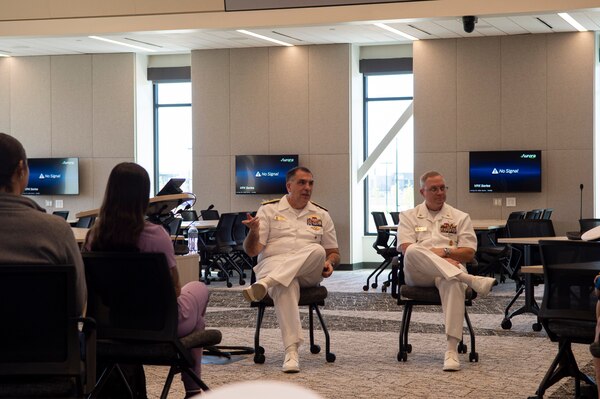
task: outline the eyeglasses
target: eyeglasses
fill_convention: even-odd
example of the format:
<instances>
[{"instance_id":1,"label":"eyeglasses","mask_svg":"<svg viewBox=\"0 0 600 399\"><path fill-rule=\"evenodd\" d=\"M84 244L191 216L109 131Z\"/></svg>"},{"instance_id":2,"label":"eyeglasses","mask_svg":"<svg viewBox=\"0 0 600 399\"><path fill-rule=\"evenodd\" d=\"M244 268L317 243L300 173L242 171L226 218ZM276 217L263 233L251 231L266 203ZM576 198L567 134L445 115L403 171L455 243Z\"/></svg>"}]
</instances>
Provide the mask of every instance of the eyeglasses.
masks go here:
<instances>
[{"instance_id":1,"label":"eyeglasses","mask_svg":"<svg viewBox=\"0 0 600 399\"><path fill-rule=\"evenodd\" d=\"M424 190L427 191L428 191L435 194L436 193L441 192L445 192L450 188L447 186L434 186Z\"/></svg>"}]
</instances>

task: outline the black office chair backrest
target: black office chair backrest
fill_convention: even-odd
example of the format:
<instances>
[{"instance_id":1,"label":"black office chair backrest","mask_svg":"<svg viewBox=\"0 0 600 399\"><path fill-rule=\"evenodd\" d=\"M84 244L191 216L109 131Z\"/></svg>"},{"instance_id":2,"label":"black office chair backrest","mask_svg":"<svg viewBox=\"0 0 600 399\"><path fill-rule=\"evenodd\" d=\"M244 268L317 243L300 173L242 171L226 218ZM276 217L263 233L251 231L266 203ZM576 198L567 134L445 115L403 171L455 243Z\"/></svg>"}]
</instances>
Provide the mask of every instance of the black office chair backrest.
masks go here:
<instances>
[{"instance_id":1,"label":"black office chair backrest","mask_svg":"<svg viewBox=\"0 0 600 399\"><path fill-rule=\"evenodd\" d=\"M580 232L583 233L595 227L600 226L600 219L597 219L590 218L586 219L581 219L579 220L580 228Z\"/></svg>"},{"instance_id":2,"label":"black office chair backrest","mask_svg":"<svg viewBox=\"0 0 600 399\"><path fill-rule=\"evenodd\" d=\"M542 215L543 211L542 209L532 209L534 210L527 211L525 215L525 219L540 219Z\"/></svg>"},{"instance_id":3,"label":"black office chair backrest","mask_svg":"<svg viewBox=\"0 0 600 399\"><path fill-rule=\"evenodd\" d=\"M232 246L236 245L236 242L233 238L233 228L239 213L224 213L220 215L219 221L214 235L217 245L221 247Z\"/></svg>"},{"instance_id":4,"label":"black office chair backrest","mask_svg":"<svg viewBox=\"0 0 600 399\"><path fill-rule=\"evenodd\" d=\"M397 211L395 212L389 212L391 216L393 224L398 225L399 223L399 213L401 213Z\"/></svg>"},{"instance_id":5,"label":"black office chair backrest","mask_svg":"<svg viewBox=\"0 0 600 399\"><path fill-rule=\"evenodd\" d=\"M183 219L181 218L175 217L174 219L170 221L167 225L167 230L170 235L178 235Z\"/></svg>"},{"instance_id":6,"label":"black office chair backrest","mask_svg":"<svg viewBox=\"0 0 600 399\"><path fill-rule=\"evenodd\" d=\"M76 305L75 270L72 265L0 265L0 319L2 325L0 329L0 376L17 375L65 375L76 376L80 374L81 363Z\"/></svg>"},{"instance_id":7,"label":"black office chair backrest","mask_svg":"<svg viewBox=\"0 0 600 399\"><path fill-rule=\"evenodd\" d=\"M596 320L595 308L598 300L594 292L594 278L600 271L600 243L576 241L547 241L541 240L540 247L544 272L544 294L539 316L550 337L553 341L557 341L557 335L569 334L573 342L588 343L593 342ZM588 328L584 328L586 324L575 324L571 330L577 330L574 334L570 334L566 328L559 329L559 326L555 324L558 320L587 322Z\"/></svg>"},{"instance_id":8,"label":"black office chair backrest","mask_svg":"<svg viewBox=\"0 0 600 399\"><path fill-rule=\"evenodd\" d=\"M53 214L54 215L60 216L66 220L68 219L69 211L54 211Z\"/></svg>"},{"instance_id":9,"label":"black office chair backrest","mask_svg":"<svg viewBox=\"0 0 600 399\"><path fill-rule=\"evenodd\" d=\"M526 214L526 212L524 211L515 211L510 213L507 219L509 220L518 219L524 219Z\"/></svg>"},{"instance_id":10,"label":"black office chair backrest","mask_svg":"<svg viewBox=\"0 0 600 399\"><path fill-rule=\"evenodd\" d=\"M247 236L248 228L241 222L247 219L247 212L239 212L235 220L233 227L233 240L237 243L235 244L241 245Z\"/></svg>"},{"instance_id":11,"label":"black office chair backrest","mask_svg":"<svg viewBox=\"0 0 600 399\"><path fill-rule=\"evenodd\" d=\"M389 241L390 234L389 230L380 229L381 226L387 225L387 220L384 212L374 211L370 213L372 214L377 231L377 236L376 241L371 245L375 248L380 247L389 247L388 241Z\"/></svg>"},{"instance_id":12,"label":"black office chair backrest","mask_svg":"<svg viewBox=\"0 0 600 399\"><path fill-rule=\"evenodd\" d=\"M91 228L95 220L95 216L85 216L87 217L82 217L78 219L75 225L75 227L84 228Z\"/></svg>"},{"instance_id":13,"label":"black office chair backrest","mask_svg":"<svg viewBox=\"0 0 600 399\"><path fill-rule=\"evenodd\" d=\"M541 218L542 219L550 219L553 211L553 208L545 208L542 213Z\"/></svg>"},{"instance_id":14,"label":"black office chair backrest","mask_svg":"<svg viewBox=\"0 0 600 399\"><path fill-rule=\"evenodd\" d=\"M84 252L82 255L84 260L88 293L87 314L97 320L97 339L131 339L153 341L167 341L176 338L178 314L176 298L169 268L164 253L97 252Z\"/></svg>"},{"instance_id":15,"label":"black office chair backrest","mask_svg":"<svg viewBox=\"0 0 600 399\"><path fill-rule=\"evenodd\" d=\"M203 220L219 220L220 218L219 213L217 210L211 209L209 210L201 210L201 216Z\"/></svg>"},{"instance_id":16,"label":"black office chair backrest","mask_svg":"<svg viewBox=\"0 0 600 399\"><path fill-rule=\"evenodd\" d=\"M196 210L191 209L189 210L183 210L179 211L183 221L194 221L198 220L198 216Z\"/></svg>"},{"instance_id":17,"label":"black office chair backrest","mask_svg":"<svg viewBox=\"0 0 600 399\"><path fill-rule=\"evenodd\" d=\"M508 237L518 238L519 237L551 237L555 236L555 232L553 226L552 220L534 219L514 219L512 220L507 220L506 231Z\"/></svg>"}]
</instances>

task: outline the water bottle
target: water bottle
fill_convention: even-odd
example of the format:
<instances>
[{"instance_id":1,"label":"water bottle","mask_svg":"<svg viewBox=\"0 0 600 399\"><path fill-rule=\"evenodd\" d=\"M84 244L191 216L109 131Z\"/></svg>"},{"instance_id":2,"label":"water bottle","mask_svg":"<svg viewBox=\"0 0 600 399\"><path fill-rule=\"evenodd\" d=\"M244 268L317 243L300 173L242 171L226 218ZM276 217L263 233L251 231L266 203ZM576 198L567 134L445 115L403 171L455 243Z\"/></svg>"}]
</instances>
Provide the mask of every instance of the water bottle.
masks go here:
<instances>
[{"instance_id":1,"label":"water bottle","mask_svg":"<svg viewBox=\"0 0 600 399\"><path fill-rule=\"evenodd\" d=\"M198 231L193 222L191 223L188 229L188 249L189 253L196 253L198 249Z\"/></svg>"}]
</instances>

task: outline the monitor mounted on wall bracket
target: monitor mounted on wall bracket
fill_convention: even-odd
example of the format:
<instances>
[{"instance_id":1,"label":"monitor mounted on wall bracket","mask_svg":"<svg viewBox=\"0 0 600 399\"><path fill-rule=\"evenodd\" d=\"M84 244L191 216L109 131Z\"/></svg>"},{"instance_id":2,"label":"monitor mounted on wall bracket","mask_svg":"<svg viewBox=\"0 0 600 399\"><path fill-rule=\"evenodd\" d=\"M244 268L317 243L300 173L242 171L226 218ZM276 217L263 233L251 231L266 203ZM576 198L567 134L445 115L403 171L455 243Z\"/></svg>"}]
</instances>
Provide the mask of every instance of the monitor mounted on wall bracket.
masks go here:
<instances>
[{"instance_id":1,"label":"monitor mounted on wall bracket","mask_svg":"<svg viewBox=\"0 0 600 399\"><path fill-rule=\"evenodd\" d=\"M473 151L469 153L469 193L508 193L531 192L541 192L542 186L542 163L541 158L542 152L538 150L519 150L515 151Z\"/></svg>"}]
</instances>

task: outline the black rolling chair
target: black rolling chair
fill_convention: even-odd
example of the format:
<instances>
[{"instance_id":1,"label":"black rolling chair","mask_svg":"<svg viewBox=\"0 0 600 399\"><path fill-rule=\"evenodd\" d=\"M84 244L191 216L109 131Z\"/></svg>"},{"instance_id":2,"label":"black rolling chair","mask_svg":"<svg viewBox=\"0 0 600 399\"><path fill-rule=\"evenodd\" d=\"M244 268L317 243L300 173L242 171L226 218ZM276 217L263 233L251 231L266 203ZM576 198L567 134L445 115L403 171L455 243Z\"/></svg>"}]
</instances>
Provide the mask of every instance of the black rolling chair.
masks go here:
<instances>
[{"instance_id":1,"label":"black rolling chair","mask_svg":"<svg viewBox=\"0 0 600 399\"><path fill-rule=\"evenodd\" d=\"M527 219L541 219L543 213L543 209L532 209L534 210L527 211L524 218Z\"/></svg>"},{"instance_id":2,"label":"black rolling chair","mask_svg":"<svg viewBox=\"0 0 600 399\"><path fill-rule=\"evenodd\" d=\"M389 212L392 219L393 224L398 225L399 223L399 216L400 212L396 211L392 211L394 212Z\"/></svg>"},{"instance_id":3,"label":"black rolling chair","mask_svg":"<svg viewBox=\"0 0 600 399\"><path fill-rule=\"evenodd\" d=\"M74 227L83 228L91 228L96 218L93 216L85 216L87 217L82 217L77 220Z\"/></svg>"},{"instance_id":4,"label":"black rolling chair","mask_svg":"<svg viewBox=\"0 0 600 399\"><path fill-rule=\"evenodd\" d=\"M211 209L202 210L200 211L202 220L219 220L220 216L218 210L217 210L210 208Z\"/></svg>"},{"instance_id":5,"label":"black rolling chair","mask_svg":"<svg viewBox=\"0 0 600 399\"><path fill-rule=\"evenodd\" d=\"M533 279L533 285L538 285L544 282L539 277L528 274L524 276L520 271L522 265L541 264L538 247L528 248L518 245L511 245L512 254L506 270L509 277L515 281L516 285L516 293L508 304L505 309L505 316L501 323L502 329L510 329L512 325L511 319L516 316L523 313L529 312L537 315L539 311L539 307L533 296L533 292L525 292L527 286L527 279ZM536 219L517 219L515 220L508 220L506 228L507 236L512 238L529 237L551 237L555 236L552 220ZM511 312L510 309L516 301L524 292L525 294L525 305ZM533 331L540 331L542 327L540 323L536 322L532 326ZM529 250L529 259L525 259L528 252Z\"/></svg>"},{"instance_id":6,"label":"black rolling chair","mask_svg":"<svg viewBox=\"0 0 600 399\"><path fill-rule=\"evenodd\" d=\"M211 270L217 269L219 277L225 279L227 287L232 287L230 280L231 272L236 271L239 275L239 285L245 285L244 273L241 267L237 264L232 256L236 243L233 239L232 234L234 224L239 213L224 213L220 215L218 224L212 236L209 236L207 243L199 241L202 262L205 266L205 276L204 280L207 285L210 284L210 280Z\"/></svg>"},{"instance_id":7,"label":"black rolling chair","mask_svg":"<svg viewBox=\"0 0 600 399\"><path fill-rule=\"evenodd\" d=\"M580 232L583 233L595 227L600 226L600 219L586 218L588 219L581 219L579 220L580 228Z\"/></svg>"},{"instance_id":8,"label":"black rolling chair","mask_svg":"<svg viewBox=\"0 0 600 399\"><path fill-rule=\"evenodd\" d=\"M363 291L368 291L370 279L374 276L374 281L370 286L373 288L377 288L378 284L378 279L381 274L391 263L393 258L399 254L395 246L396 241L395 236L390 244L390 237L393 237L389 230L379 228L388 224L384 212L373 211L375 212L371 212L377 229L377 234L376 239L372 246L380 256L384 258L383 262L372 271L367 278L366 283L363 287ZM390 284L390 280L383 283L382 290L384 293Z\"/></svg>"},{"instance_id":9,"label":"black rolling chair","mask_svg":"<svg viewBox=\"0 0 600 399\"><path fill-rule=\"evenodd\" d=\"M80 317L76 310L75 268L69 265L0 265L0 319L2 323L0 330L0 397L23 397L27 398L48 397L83 397L89 393L95 385L96 371L96 335L94 319ZM83 340L80 340L78 323L83 323ZM24 296L23 287L27 287L27 294ZM85 347L85 356L81 355Z\"/></svg>"},{"instance_id":10,"label":"black rolling chair","mask_svg":"<svg viewBox=\"0 0 600 399\"><path fill-rule=\"evenodd\" d=\"M524 211L514 211L510 213L507 219L509 220L518 219L524 219L526 214L526 212Z\"/></svg>"},{"instance_id":11,"label":"black rolling chair","mask_svg":"<svg viewBox=\"0 0 600 399\"><path fill-rule=\"evenodd\" d=\"M403 310L401 327L399 337L399 351L397 355L397 361L407 362L408 353L412 353L412 346L408 341L408 336L412 312L414 306L441 306L441 301L437 287L415 287L406 285L404 280L403 265L402 258L395 258L393 261L393 271L392 296L397 298L397 305L404 306ZM469 362L478 362L479 358L475 345L475 334L466 308L470 306L478 294L470 288L465 289L465 310L464 317L468 328L470 339L470 343ZM467 346L462 339L458 346L458 353L467 353Z\"/></svg>"},{"instance_id":12,"label":"black rolling chair","mask_svg":"<svg viewBox=\"0 0 600 399\"><path fill-rule=\"evenodd\" d=\"M328 295L327 287L321 286L309 287L300 288L300 293L299 306L309 306L309 335L310 349L311 353L316 354L320 353L321 347L315 343L314 332L314 317L313 313L316 313L325 337L325 347L326 361L330 363L335 362L336 358L335 354L331 352L330 336L327 327L320 311L319 306L324 306L324 302ZM260 302L251 302L251 307L258 307L254 344L254 363L261 364L265 362L265 349L260 344L260 332L266 308L274 306L273 299L267 294ZM255 283L255 276L252 272L251 282Z\"/></svg>"},{"instance_id":13,"label":"black rolling chair","mask_svg":"<svg viewBox=\"0 0 600 399\"><path fill-rule=\"evenodd\" d=\"M551 216L553 212L553 208L546 208L542 210L544 211L543 212L541 216L541 219L547 219L545 220L551 219Z\"/></svg>"},{"instance_id":14,"label":"black rolling chair","mask_svg":"<svg viewBox=\"0 0 600 399\"><path fill-rule=\"evenodd\" d=\"M194 362L189 349L217 345L221 340L221 333L217 330L195 331L184 337L177 337L178 317L178 307L170 272L164 254L158 253L132 253L88 252L83 254L88 292L87 314L97 320L97 353L99 361L107 365L90 397L97 397L112 372L116 370L131 393L129 386L120 369L119 364L167 365L170 369L160 398L166 398L174 375L179 372L184 372L204 390L208 390L206 384L196 376L192 369Z\"/></svg>"},{"instance_id":15,"label":"black rolling chair","mask_svg":"<svg viewBox=\"0 0 600 399\"><path fill-rule=\"evenodd\" d=\"M195 221L199 218L196 211L192 209L185 209L187 210L183 210L179 211L179 215L180 214L183 221Z\"/></svg>"},{"instance_id":16,"label":"black rolling chair","mask_svg":"<svg viewBox=\"0 0 600 399\"><path fill-rule=\"evenodd\" d=\"M66 220L68 219L69 211L54 211L53 214L54 215L60 216Z\"/></svg>"},{"instance_id":17,"label":"black rolling chair","mask_svg":"<svg viewBox=\"0 0 600 399\"><path fill-rule=\"evenodd\" d=\"M247 235L248 228L241 222L247 219L247 213L251 212L239 212L235 220L232 230L232 237L235 242L235 246L233 247L232 256L234 260L239 264L242 270L246 267L251 270L255 265L255 260L247 255L243 247L243 243Z\"/></svg>"},{"instance_id":18,"label":"black rolling chair","mask_svg":"<svg viewBox=\"0 0 600 399\"><path fill-rule=\"evenodd\" d=\"M571 348L574 343L591 344L594 340L596 321L595 309L598 301L594 292L594 278L600 270L600 244L593 242L561 241L540 241L540 248L544 270L544 292L542 304L539 313L539 318L551 341L558 343L558 352L549 369L541 382L534 398L542 398L546 390L564 377L573 377L575 381L575 397L581 397L580 382L584 381L589 384L595 386L594 380L580 371Z\"/></svg>"}]
</instances>

